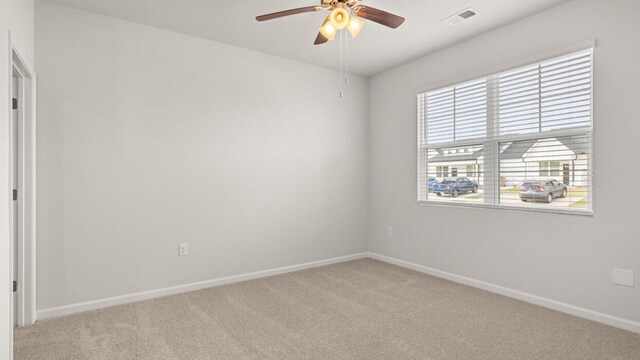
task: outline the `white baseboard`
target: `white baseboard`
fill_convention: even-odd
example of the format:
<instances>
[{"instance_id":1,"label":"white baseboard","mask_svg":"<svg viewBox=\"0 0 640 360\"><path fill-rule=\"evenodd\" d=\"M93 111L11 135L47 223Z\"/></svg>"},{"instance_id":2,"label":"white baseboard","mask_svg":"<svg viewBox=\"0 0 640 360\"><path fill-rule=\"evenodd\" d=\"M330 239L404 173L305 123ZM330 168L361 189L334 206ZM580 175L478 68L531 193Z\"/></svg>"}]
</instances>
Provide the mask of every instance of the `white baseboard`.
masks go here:
<instances>
[{"instance_id":1,"label":"white baseboard","mask_svg":"<svg viewBox=\"0 0 640 360\"><path fill-rule=\"evenodd\" d=\"M231 276L200 282L154 290L119 296L74 304L40 310L37 311L37 319L40 320L68 315L93 310L151 299L188 292L229 284L235 283L303 270L323 266L365 258L368 258L368 253L361 253L351 255L333 258L312 262L267 270Z\"/></svg>"},{"instance_id":2,"label":"white baseboard","mask_svg":"<svg viewBox=\"0 0 640 360\"><path fill-rule=\"evenodd\" d=\"M598 322L640 334L640 323L568 304L500 286L474 279L458 275L402 260L373 253L369 253L370 258L406 268L437 277L502 295L522 301L558 311L579 317Z\"/></svg>"},{"instance_id":3,"label":"white baseboard","mask_svg":"<svg viewBox=\"0 0 640 360\"><path fill-rule=\"evenodd\" d=\"M360 253L351 255L273 269L225 277L206 281L137 293L57 307L37 311L37 319L40 320L130 303L183 293L229 284L287 273L323 266L365 258L370 258L413 270L430 275L495 293L572 315L634 332L640 334L640 323L538 296L443 271L402 260L373 253Z\"/></svg>"}]
</instances>

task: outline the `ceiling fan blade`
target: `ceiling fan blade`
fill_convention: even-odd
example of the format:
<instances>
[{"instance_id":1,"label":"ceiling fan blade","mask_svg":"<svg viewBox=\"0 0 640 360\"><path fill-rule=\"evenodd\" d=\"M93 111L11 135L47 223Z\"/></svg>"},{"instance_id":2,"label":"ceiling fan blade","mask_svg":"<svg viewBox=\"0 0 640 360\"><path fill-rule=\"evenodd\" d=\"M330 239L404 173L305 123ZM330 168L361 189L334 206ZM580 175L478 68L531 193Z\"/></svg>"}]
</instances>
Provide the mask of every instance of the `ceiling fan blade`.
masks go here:
<instances>
[{"instance_id":1,"label":"ceiling fan blade","mask_svg":"<svg viewBox=\"0 0 640 360\"><path fill-rule=\"evenodd\" d=\"M359 5L354 8L354 13L358 16L378 23L389 27L394 29L397 28L404 23L405 19L404 18L381 10L363 5Z\"/></svg>"},{"instance_id":2,"label":"ceiling fan blade","mask_svg":"<svg viewBox=\"0 0 640 360\"><path fill-rule=\"evenodd\" d=\"M305 7L287 10L259 16L255 17L257 21L265 21L283 17L293 15L310 12L320 11L324 8L320 6L308 6L310 7Z\"/></svg>"},{"instance_id":3,"label":"ceiling fan blade","mask_svg":"<svg viewBox=\"0 0 640 360\"><path fill-rule=\"evenodd\" d=\"M314 45L320 45L325 43L329 41L327 38L322 35L323 34L319 32L315 40Z\"/></svg>"}]
</instances>

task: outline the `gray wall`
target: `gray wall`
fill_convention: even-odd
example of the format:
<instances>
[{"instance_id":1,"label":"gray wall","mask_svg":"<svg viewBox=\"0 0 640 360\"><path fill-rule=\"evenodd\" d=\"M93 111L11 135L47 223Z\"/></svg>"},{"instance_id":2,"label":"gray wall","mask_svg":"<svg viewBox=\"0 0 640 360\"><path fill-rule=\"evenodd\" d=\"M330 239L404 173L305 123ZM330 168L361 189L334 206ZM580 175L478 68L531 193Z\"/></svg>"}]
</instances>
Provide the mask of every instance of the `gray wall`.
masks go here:
<instances>
[{"instance_id":1,"label":"gray wall","mask_svg":"<svg viewBox=\"0 0 640 360\"><path fill-rule=\"evenodd\" d=\"M175 33L40 2L36 10L38 89L38 187L37 308L43 309L357 253L366 250L367 192L367 80L354 75L346 99L339 100L339 73L330 70ZM179 242L189 242L189 257L178 258Z\"/></svg>"},{"instance_id":2,"label":"gray wall","mask_svg":"<svg viewBox=\"0 0 640 360\"><path fill-rule=\"evenodd\" d=\"M382 73L370 79L369 98L370 195L369 246L373 252L635 321L640 321L640 287L630 288L616 286L611 283L612 266L640 270L640 223L637 218L640 194L637 190L620 188L622 184L640 178L638 162L640 125L637 109L640 76L637 16L640 12L640 2L628 0L574 0L555 8ZM416 203L416 90L433 84L459 80L466 74L476 74L504 63L533 56L591 38L597 38L598 44L595 54L595 190L594 217L431 206L421 206ZM386 237L386 225L394 225L394 237Z\"/></svg>"},{"instance_id":3,"label":"gray wall","mask_svg":"<svg viewBox=\"0 0 640 360\"><path fill-rule=\"evenodd\" d=\"M32 68L34 64L35 51L34 30L35 32L34 20L35 14L34 16L35 0L9 0L10 14L9 18L10 22L9 24L12 34L12 39L13 45L17 48L26 64Z\"/></svg>"}]
</instances>

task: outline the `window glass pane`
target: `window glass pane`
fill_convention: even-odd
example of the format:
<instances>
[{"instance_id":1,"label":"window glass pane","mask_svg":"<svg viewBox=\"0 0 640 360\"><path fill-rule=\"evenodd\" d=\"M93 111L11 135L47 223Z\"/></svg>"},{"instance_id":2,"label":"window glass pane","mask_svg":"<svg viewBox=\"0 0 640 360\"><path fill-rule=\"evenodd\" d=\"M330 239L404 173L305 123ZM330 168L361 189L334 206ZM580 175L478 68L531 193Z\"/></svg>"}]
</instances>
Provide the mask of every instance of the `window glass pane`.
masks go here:
<instances>
[{"instance_id":1,"label":"window glass pane","mask_svg":"<svg viewBox=\"0 0 640 360\"><path fill-rule=\"evenodd\" d=\"M591 52L576 54L542 63L540 67L541 82L540 86L541 98L541 131L545 131L584 126L589 126L591 121Z\"/></svg>"},{"instance_id":2,"label":"window glass pane","mask_svg":"<svg viewBox=\"0 0 640 360\"><path fill-rule=\"evenodd\" d=\"M498 78L498 117L500 125L500 135L536 132L539 130L539 65L534 65L502 74Z\"/></svg>"},{"instance_id":3,"label":"window glass pane","mask_svg":"<svg viewBox=\"0 0 640 360\"><path fill-rule=\"evenodd\" d=\"M550 176L554 177L555 176L559 176L560 172L560 162L558 161L550 161L549 164L550 172Z\"/></svg>"},{"instance_id":4,"label":"window glass pane","mask_svg":"<svg viewBox=\"0 0 640 360\"><path fill-rule=\"evenodd\" d=\"M483 149L483 145L468 145L470 146L451 148L438 148L430 149L429 156L427 163L428 184L426 184L428 191L428 201L463 203L484 203L483 186L483 177L481 164L484 162Z\"/></svg>"},{"instance_id":5,"label":"window glass pane","mask_svg":"<svg viewBox=\"0 0 640 360\"><path fill-rule=\"evenodd\" d=\"M547 161L542 161L540 162L539 163L539 176L544 177L549 175L549 162Z\"/></svg>"},{"instance_id":6,"label":"window glass pane","mask_svg":"<svg viewBox=\"0 0 640 360\"><path fill-rule=\"evenodd\" d=\"M487 104L487 79L482 79L431 92L426 97L427 143L432 144L450 142L463 140L484 138L486 134Z\"/></svg>"},{"instance_id":7,"label":"window glass pane","mask_svg":"<svg viewBox=\"0 0 640 360\"><path fill-rule=\"evenodd\" d=\"M561 129L591 126L591 94L592 86L591 75L591 51L575 54L515 70L498 75L497 115L500 135L535 133Z\"/></svg>"},{"instance_id":8,"label":"window glass pane","mask_svg":"<svg viewBox=\"0 0 640 360\"><path fill-rule=\"evenodd\" d=\"M455 130L455 141L484 138L486 134L487 106L487 80L484 79L464 84L456 87Z\"/></svg>"},{"instance_id":9,"label":"window glass pane","mask_svg":"<svg viewBox=\"0 0 640 360\"><path fill-rule=\"evenodd\" d=\"M500 143L500 201L501 205L580 210L590 210L591 204L591 144L589 135L572 136Z\"/></svg>"},{"instance_id":10,"label":"window glass pane","mask_svg":"<svg viewBox=\"0 0 640 360\"><path fill-rule=\"evenodd\" d=\"M428 94L426 102L427 112L427 143L438 143L455 141L454 140L455 93L455 88L451 87Z\"/></svg>"}]
</instances>

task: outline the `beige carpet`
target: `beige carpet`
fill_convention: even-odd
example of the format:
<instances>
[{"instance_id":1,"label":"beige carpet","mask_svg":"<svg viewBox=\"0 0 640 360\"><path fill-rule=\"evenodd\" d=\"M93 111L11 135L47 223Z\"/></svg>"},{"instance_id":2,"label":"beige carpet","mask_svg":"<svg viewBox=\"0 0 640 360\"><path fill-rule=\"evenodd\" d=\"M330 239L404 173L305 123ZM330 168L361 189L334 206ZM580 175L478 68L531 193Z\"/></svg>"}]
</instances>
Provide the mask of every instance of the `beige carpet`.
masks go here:
<instances>
[{"instance_id":1,"label":"beige carpet","mask_svg":"<svg viewBox=\"0 0 640 360\"><path fill-rule=\"evenodd\" d=\"M367 259L148 301L39 322L32 327L20 329L15 333L15 359L63 360L84 359L196 360L201 359L291 359L353 360L456 359L519 360L532 359L577 360L640 359L640 335L635 334L379 262Z\"/></svg>"}]
</instances>

